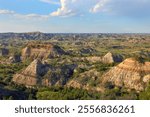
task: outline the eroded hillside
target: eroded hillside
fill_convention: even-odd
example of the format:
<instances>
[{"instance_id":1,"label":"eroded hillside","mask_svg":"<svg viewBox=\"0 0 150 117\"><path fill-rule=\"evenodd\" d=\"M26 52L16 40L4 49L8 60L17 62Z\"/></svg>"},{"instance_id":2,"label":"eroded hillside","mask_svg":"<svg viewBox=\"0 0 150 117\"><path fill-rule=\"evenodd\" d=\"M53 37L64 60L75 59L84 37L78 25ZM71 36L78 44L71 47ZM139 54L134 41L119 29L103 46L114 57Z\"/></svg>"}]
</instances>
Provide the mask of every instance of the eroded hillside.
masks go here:
<instances>
[{"instance_id":1,"label":"eroded hillside","mask_svg":"<svg viewBox=\"0 0 150 117\"><path fill-rule=\"evenodd\" d=\"M25 38L23 39L19 37L24 35L22 34L1 34L1 38L2 37L8 38L5 40L1 40L1 45L0 70L0 91L4 94L0 98L3 99L3 98L8 99L11 97L15 99L21 99L16 97L20 94L25 94L25 97L22 97L23 99L29 97L35 99L51 99L55 98L60 99L66 94L66 99L125 99L140 99L140 94L147 90L148 85L149 87L150 75L150 35L144 34L85 34L50 34L44 34L37 32L31 34L30 33L24 34ZM78 94L80 91L81 95L79 97L74 94ZM13 92L17 92L17 96L13 93ZM73 98L71 98L72 95L76 96ZM7 89L10 92L6 93ZM85 94L87 96L82 96ZM69 91L73 93L69 93ZM33 37L34 39L30 38Z\"/></svg>"}]
</instances>

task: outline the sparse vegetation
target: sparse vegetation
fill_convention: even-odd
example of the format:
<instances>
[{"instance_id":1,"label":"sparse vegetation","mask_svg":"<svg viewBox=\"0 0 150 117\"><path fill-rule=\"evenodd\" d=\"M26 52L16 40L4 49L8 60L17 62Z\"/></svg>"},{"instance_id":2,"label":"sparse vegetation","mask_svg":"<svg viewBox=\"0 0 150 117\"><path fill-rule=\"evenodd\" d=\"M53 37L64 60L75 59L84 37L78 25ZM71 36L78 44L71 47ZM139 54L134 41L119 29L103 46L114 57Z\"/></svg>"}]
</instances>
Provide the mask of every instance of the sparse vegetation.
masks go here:
<instances>
[{"instance_id":1,"label":"sparse vegetation","mask_svg":"<svg viewBox=\"0 0 150 117\"><path fill-rule=\"evenodd\" d=\"M0 99L26 99L33 100L37 99L44 100L48 99L50 100L54 99L59 100L59 99L66 100L83 100L85 99L90 100L95 99L99 100L100 99L104 100L109 99L114 100L118 99L137 100L139 99L150 100L150 90L149 86L143 91L139 93L135 90L129 90L124 87L125 86L119 87L111 82L108 82L104 84L101 84L102 76L112 68L120 64L120 62L116 62L118 58L111 56L111 52L118 57L122 57L124 59L129 58L133 58L143 65L146 62L150 61L150 35L138 34L73 34L45 34L38 32L26 34L15 34L8 34L11 36L6 36L7 34L0 34L0 48L4 48L10 52L0 56ZM26 84L23 85L12 82L12 79L16 73L21 74L23 72L30 76L31 74L37 76L40 74L40 80L38 85L30 87L31 88L25 86ZM12 63L9 61L10 57L18 56L22 56L22 50L29 44L34 49L31 50L32 54L31 56L29 53L25 54L25 59L20 62ZM29 64L30 65L32 61L38 57L42 61L40 67L42 68L38 71L33 69L34 68L39 67L38 64L30 69L26 70ZM105 62L103 61L104 57L109 51L110 55L105 58ZM143 70L141 76L145 75L145 71L144 73ZM73 84L68 84L72 81ZM41 69L43 73L39 72ZM37 36L40 35L40 37ZM7 37L7 39L4 38Z\"/></svg>"}]
</instances>

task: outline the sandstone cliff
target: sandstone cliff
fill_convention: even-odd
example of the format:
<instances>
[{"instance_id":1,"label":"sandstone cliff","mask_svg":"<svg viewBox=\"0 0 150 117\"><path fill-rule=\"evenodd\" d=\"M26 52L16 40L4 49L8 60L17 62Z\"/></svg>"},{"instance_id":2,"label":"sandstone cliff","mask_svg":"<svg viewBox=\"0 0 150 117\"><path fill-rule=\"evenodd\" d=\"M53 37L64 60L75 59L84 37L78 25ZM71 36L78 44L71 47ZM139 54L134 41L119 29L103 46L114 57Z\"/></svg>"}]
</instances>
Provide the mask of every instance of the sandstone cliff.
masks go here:
<instances>
[{"instance_id":1,"label":"sandstone cliff","mask_svg":"<svg viewBox=\"0 0 150 117\"><path fill-rule=\"evenodd\" d=\"M102 83L111 82L117 86L123 87L123 86L129 89L134 89L138 91L140 91L144 90L144 89L146 85L150 80L150 62L141 63L134 59L130 58L128 59L127 59L118 65L119 66L114 67L107 72L107 73L102 76Z\"/></svg>"}]
</instances>

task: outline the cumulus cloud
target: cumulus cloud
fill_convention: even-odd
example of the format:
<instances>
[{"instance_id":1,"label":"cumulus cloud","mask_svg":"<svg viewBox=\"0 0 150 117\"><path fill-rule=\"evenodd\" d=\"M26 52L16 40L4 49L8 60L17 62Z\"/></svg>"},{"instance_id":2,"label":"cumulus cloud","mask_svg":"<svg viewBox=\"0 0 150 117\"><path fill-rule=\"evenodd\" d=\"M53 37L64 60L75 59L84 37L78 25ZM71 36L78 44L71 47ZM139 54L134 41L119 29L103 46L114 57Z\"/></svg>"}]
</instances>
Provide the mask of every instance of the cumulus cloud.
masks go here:
<instances>
[{"instance_id":1,"label":"cumulus cloud","mask_svg":"<svg viewBox=\"0 0 150 117\"><path fill-rule=\"evenodd\" d=\"M59 8L47 15L31 14L33 13L24 15L15 13L14 11L6 10L0 10L0 14L14 15L23 17L28 18L38 18L42 19L48 18L52 16L59 16L63 17L76 16L74 15L82 16L91 13L101 13L118 15L126 16L131 17L137 17L142 16L147 17L145 16L150 16L150 0L40 0L40 1L52 4L60 4Z\"/></svg>"},{"instance_id":2,"label":"cumulus cloud","mask_svg":"<svg viewBox=\"0 0 150 117\"><path fill-rule=\"evenodd\" d=\"M61 8L58 8L57 11L56 11L52 13L51 12L51 16L68 16L75 15L75 12L73 7L75 7L74 4L75 0L69 0L71 1L67 0L60 0L61 4Z\"/></svg>"},{"instance_id":3,"label":"cumulus cloud","mask_svg":"<svg viewBox=\"0 0 150 117\"><path fill-rule=\"evenodd\" d=\"M60 2L56 0L40 0L41 2L50 3L48 4L53 4L60 5Z\"/></svg>"},{"instance_id":4,"label":"cumulus cloud","mask_svg":"<svg viewBox=\"0 0 150 117\"><path fill-rule=\"evenodd\" d=\"M100 13L102 12L106 14L112 14L119 15L130 16L134 17L135 16L145 15L150 15L150 0L60 0L61 7L59 8L55 11L50 14L52 16L69 16L85 14L90 12L91 13Z\"/></svg>"},{"instance_id":5,"label":"cumulus cloud","mask_svg":"<svg viewBox=\"0 0 150 117\"><path fill-rule=\"evenodd\" d=\"M52 11L51 16L69 16L78 15L82 15L86 13L87 13L87 10L88 12L90 8L100 0L85 0L87 1L83 0L60 0L61 6L61 7L57 9L58 10L53 12Z\"/></svg>"}]
</instances>

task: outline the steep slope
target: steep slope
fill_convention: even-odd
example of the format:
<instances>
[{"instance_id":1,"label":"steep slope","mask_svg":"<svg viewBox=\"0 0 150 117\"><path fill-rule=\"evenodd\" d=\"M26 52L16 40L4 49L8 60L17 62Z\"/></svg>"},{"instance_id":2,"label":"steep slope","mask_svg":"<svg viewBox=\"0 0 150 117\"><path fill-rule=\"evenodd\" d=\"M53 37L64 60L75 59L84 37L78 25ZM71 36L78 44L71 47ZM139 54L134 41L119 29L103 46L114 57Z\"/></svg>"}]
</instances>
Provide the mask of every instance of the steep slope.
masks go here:
<instances>
[{"instance_id":1,"label":"steep slope","mask_svg":"<svg viewBox=\"0 0 150 117\"><path fill-rule=\"evenodd\" d=\"M22 72L15 75L14 74L13 81L14 82L15 82L19 84L23 84L29 86L37 85L41 84L41 77L47 72L49 68L45 66L47 65L43 64L42 64L40 60L37 59L35 60L24 70Z\"/></svg>"},{"instance_id":2,"label":"steep slope","mask_svg":"<svg viewBox=\"0 0 150 117\"><path fill-rule=\"evenodd\" d=\"M123 58L121 55L116 55L109 52L103 57L102 58L102 62L105 63L111 63L118 62L122 62Z\"/></svg>"},{"instance_id":3,"label":"steep slope","mask_svg":"<svg viewBox=\"0 0 150 117\"><path fill-rule=\"evenodd\" d=\"M97 84L99 81L99 79L101 75L102 74L95 69L91 69L91 70L83 72L84 73L81 73L77 76L69 81L66 85L68 87L72 87L82 89L91 90L98 91L102 91L102 88L101 90L98 86L97 88Z\"/></svg>"},{"instance_id":4,"label":"steep slope","mask_svg":"<svg viewBox=\"0 0 150 117\"><path fill-rule=\"evenodd\" d=\"M78 65L73 64L69 64L67 65L63 65L52 69L47 72L43 78L42 83L42 85L47 86L62 86L66 85L66 84L71 77L72 77L74 70L77 66Z\"/></svg>"},{"instance_id":5,"label":"steep slope","mask_svg":"<svg viewBox=\"0 0 150 117\"><path fill-rule=\"evenodd\" d=\"M150 80L150 62L141 63L138 61L134 59L130 58L128 59L127 59L118 65L119 66L114 67L107 72L107 73L102 76L102 81L103 83L110 82L111 82L116 85L119 86L123 87L123 86L130 89L134 89L138 91L140 91L144 90L144 89L146 85Z\"/></svg>"},{"instance_id":6,"label":"steep slope","mask_svg":"<svg viewBox=\"0 0 150 117\"><path fill-rule=\"evenodd\" d=\"M45 86L53 86L55 85L62 86L66 84L73 74L74 70L76 66L77 65L72 64L64 65L56 67L52 67L48 64L46 63L42 63L39 59L35 59L29 66L20 73L15 74L12 81L18 84L23 84L27 86L36 86L40 85Z\"/></svg>"}]
</instances>

